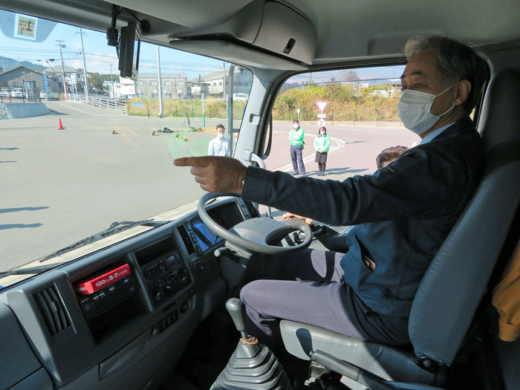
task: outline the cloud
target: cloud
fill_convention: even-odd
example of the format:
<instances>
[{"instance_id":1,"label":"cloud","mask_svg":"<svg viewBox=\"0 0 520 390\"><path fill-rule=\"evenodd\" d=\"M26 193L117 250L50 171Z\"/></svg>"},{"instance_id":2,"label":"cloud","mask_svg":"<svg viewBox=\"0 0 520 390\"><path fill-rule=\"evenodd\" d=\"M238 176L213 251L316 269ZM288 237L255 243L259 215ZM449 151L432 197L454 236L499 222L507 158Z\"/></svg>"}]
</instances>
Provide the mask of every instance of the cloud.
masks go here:
<instances>
[{"instance_id":1,"label":"cloud","mask_svg":"<svg viewBox=\"0 0 520 390\"><path fill-rule=\"evenodd\" d=\"M81 60L74 60L70 66L76 69L79 68L83 68L83 61Z\"/></svg>"}]
</instances>

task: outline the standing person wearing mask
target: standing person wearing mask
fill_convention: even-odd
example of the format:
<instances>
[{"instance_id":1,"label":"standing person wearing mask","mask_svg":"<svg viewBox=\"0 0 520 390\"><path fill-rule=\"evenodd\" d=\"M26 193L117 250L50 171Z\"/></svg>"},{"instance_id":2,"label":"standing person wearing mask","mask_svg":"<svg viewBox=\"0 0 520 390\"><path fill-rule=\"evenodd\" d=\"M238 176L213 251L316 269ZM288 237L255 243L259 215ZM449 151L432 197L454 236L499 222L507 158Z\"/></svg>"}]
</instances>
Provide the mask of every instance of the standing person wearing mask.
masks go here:
<instances>
[{"instance_id":1,"label":"standing person wearing mask","mask_svg":"<svg viewBox=\"0 0 520 390\"><path fill-rule=\"evenodd\" d=\"M319 167L319 171L318 176L324 176L326 167L327 157L330 145L330 137L326 133L326 127L320 127L319 132L315 139L314 148L316 152L315 162L317 162Z\"/></svg>"},{"instance_id":2,"label":"standing person wearing mask","mask_svg":"<svg viewBox=\"0 0 520 390\"><path fill-rule=\"evenodd\" d=\"M304 142L304 129L299 125L299 121L295 119L293 122L293 129L289 132L290 152L291 158L294 170L293 175L301 174L302 176L306 176L305 167L303 161L302 153ZM298 170L298 164L300 168Z\"/></svg>"},{"instance_id":3,"label":"standing person wearing mask","mask_svg":"<svg viewBox=\"0 0 520 390\"><path fill-rule=\"evenodd\" d=\"M210 142L208 148L208 156L227 156L229 152L229 140L226 138L224 136L225 129L223 125L220 124L216 126L217 137Z\"/></svg>"}]
</instances>

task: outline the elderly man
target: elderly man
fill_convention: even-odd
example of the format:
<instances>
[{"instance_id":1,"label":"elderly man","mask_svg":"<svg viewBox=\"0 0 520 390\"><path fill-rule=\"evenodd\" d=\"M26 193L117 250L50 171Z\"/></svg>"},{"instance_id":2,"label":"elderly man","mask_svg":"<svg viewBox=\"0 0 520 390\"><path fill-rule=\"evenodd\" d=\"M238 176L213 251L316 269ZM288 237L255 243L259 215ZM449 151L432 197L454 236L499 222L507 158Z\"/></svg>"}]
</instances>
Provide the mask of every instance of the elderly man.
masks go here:
<instances>
[{"instance_id":1,"label":"elderly man","mask_svg":"<svg viewBox=\"0 0 520 390\"><path fill-rule=\"evenodd\" d=\"M278 280L257 280L245 286L241 292L254 331L266 342L278 339L279 319L287 319L323 327L350 336L398 345L408 343L408 316L417 289L430 263L472 196L478 183L483 159L482 142L469 115L475 106L487 74L484 62L470 47L444 37L420 37L409 40L405 49L408 62L402 76L402 94L398 105L399 115L405 126L423 139L419 145L407 151L389 167L380 169L372 175L351 177L342 182L311 179L295 179L289 174L244 167L240 162L231 159L189 158L174 161L177 166L193 165L192 172L203 189L213 192L238 191L244 199L337 225L355 225L346 236L347 254L310 250L291 258L275 259L269 264L276 267L268 277Z\"/></svg>"}]
</instances>

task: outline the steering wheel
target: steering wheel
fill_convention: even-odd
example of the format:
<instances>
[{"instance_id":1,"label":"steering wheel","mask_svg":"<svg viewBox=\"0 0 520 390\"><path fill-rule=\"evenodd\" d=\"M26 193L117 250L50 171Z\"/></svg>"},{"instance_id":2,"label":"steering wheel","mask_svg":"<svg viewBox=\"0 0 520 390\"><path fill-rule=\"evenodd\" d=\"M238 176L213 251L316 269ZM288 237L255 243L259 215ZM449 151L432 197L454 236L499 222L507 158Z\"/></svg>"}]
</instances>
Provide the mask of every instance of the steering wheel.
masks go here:
<instances>
[{"instance_id":1,"label":"steering wheel","mask_svg":"<svg viewBox=\"0 0 520 390\"><path fill-rule=\"evenodd\" d=\"M201 219L210 231L215 235L239 247L252 252L261 253L271 255L279 255L295 253L308 247L312 240L312 233L310 227L303 221L299 219L292 219L285 221L278 221L265 217L260 217L246 220L234 226L232 229L228 230L216 223L207 213L205 206L208 201L215 198L225 196L240 197L240 194L235 192L226 192L222 193L207 193L199 200L198 207L198 212ZM288 234L295 231L303 232L305 236L304 240L301 244L289 247L285 247L274 245Z\"/></svg>"}]
</instances>

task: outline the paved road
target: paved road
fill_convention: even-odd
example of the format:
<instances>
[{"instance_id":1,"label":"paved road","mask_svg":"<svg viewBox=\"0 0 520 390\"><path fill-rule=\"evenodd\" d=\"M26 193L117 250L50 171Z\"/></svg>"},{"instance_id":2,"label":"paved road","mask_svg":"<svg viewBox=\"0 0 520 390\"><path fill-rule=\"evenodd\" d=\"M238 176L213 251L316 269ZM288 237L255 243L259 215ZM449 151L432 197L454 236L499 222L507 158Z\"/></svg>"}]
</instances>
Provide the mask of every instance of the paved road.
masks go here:
<instances>
[{"instance_id":1,"label":"paved road","mask_svg":"<svg viewBox=\"0 0 520 390\"><path fill-rule=\"evenodd\" d=\"M141 220L182 205L199 198L203 192L194 181L188 169L173 167L173 157L188 155L204 155L211 135L203 133L190 133L188 142L183 142L173 134L160 134L156 137L151 136L150 131L143 123L151 123L157 128L163 128L166 120L107 115L106 111L82 105L56 102L48 105L62 118L66 131L58 131L53 124L58 121L56 115L0 122L0 180L2 184L0 216L0 240L2 248L0 259L0 271L30 262L79 240L109 227L112 222L124 220ZM342 180L352 175L370 173L375 170L375 157L382 148L399 144L410 145L419 138L404 129L343 127L329 127L329 133L335 140L329 156L328 175L322 179ZM272 155L266 160L268 169L291 170L287 139L291 124L279 123L274 126ZM308 125L305 152L307 172L316 174L312 144L318 126ZM118 135L111 135L112 126L117 126ZM82 125L74 129L70 123Z\"/></svg>"}]
</instances>

